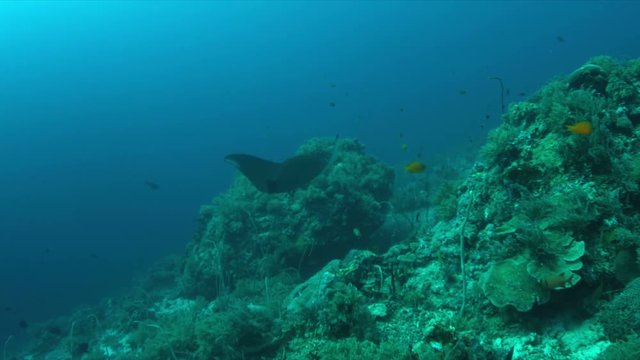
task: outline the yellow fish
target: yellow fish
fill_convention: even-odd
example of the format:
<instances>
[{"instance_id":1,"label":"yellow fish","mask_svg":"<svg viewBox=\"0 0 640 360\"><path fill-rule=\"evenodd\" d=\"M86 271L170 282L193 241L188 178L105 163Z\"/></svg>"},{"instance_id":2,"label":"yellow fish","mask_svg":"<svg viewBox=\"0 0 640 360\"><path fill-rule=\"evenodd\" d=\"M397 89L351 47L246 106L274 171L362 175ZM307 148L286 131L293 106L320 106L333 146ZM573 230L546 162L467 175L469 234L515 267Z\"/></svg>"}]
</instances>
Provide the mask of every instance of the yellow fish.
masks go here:
<instances>
[{"instance_id":1,"label":"yellow fish","mask_svg":"<svg viewBox=\"0 0 640 360\"><path fill-rule=\"evenodd\" d=\"M406 143L402 143L404 144L401 144L401 149L406 151L408 149L408 145Z\"/></svg>"},{"instance_id":2,"label":"yellow fish","mask_svg":"<svg viewBox=\"0 0 640 360\"><path fill-rule=\"evenodd\" d=\"M405 166L405 170L410 173L414 174L423 172L426 168L426 165L421 162L417 161L414 161Z\"/></svg>"},{"instance_id":3,"label":"yellow fish","mask_svg":"<svg viewBox=\"0 0 640 360\"><path fill-rule=\"evenodd\" d=\"M593 131L592 124L588 121L581 121L572 125L568 125L566 126L567 130L579 135L590 135Z\"/></svg>"}]
</instances>

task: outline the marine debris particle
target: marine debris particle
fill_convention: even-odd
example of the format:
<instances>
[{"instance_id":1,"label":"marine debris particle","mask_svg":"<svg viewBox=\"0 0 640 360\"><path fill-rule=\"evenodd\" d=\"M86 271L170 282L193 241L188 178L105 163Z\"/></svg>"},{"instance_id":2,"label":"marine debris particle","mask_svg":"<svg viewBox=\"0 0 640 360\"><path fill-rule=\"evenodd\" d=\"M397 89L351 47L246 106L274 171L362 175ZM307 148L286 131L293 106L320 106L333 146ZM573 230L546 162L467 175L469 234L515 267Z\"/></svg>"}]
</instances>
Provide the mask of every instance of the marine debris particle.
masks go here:
<instances>
[{"instance_id":1,"label":"marine debris particle","mask_svg":"<svg viewBox=\"0 0 640 360\"><path fill-rule=\"evenodd\" d=\"M281 163L269 161L252 155L244 154L231 154L226 156L225 160L233 165L260 191L267 193L279 193L290 192L306 185L318 175L319 175L326 166L329 160L329 155L320 153L313 153L294 156Z\"/></svg>"}]
</instances>

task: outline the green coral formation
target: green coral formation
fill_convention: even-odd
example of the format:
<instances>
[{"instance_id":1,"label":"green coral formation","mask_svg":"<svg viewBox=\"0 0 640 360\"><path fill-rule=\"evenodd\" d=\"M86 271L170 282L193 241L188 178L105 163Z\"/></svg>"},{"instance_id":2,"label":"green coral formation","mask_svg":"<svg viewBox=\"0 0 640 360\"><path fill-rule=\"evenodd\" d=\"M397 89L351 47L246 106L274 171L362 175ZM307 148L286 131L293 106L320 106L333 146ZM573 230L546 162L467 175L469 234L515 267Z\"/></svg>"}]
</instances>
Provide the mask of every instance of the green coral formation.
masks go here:
<instances>
[{"instance_id":1,"label":"green coral formation","mask_svg":"<svg viewBox=\"0 0 640 360\"><path fill-rule=\"evenodd\" d=\"M505 246L494 254L499 257L515 256L528 258L527 273L533 278L526 283L539 285L522 287L527 294L512 294L510 301L493 301L508 292L494 286L484 286L484 292L495 305L513 303L522 298L534 299L543 304L549 297L540 295L541 288L556 290L576 286L584 276L588 287L609 279L614 269L611 259L619 252L637 249L637 242L622 233L637 233L640 224L637 216L638 180L633 170L640 148L632 120L639 106L637 60L621 66L610 58L598 56L565 79L552 82L526 102L512 105L504 118L504 124L493 131L483 151L483 157L488 165L485 187L502 189L512 206L506 211L490 197L480 193L479 199L488 209L481 225L485 228L483 242L501 241ZM593 132L586 136L572 133L565 127L586 120L593 125ZM532 303L517 308L522 311L530 310ZM507 276L516 277L511 272L500 280L508 284ZM584 261L591 265L583 270ZM489 270L494 279L495 271Z\"/></svg>"},{"instance_id":2,"label":"green coral formation","mask_svg":"<svg viewBox=\"0 0 640 360\"><path fill-rule=\"evenodd\" d=\"M599 359L602 360L633 360L637 359L640 355L640 336L633 334L635 335L630 335L628 339L621 341L615 343L608 347L602 354Z\"/></svg>"},{"instance_id":3,"label":"green coral formation","mask_svg":"<svg viewBox=\"0 0 640 360\"><path fill-rule=\"evenodd\" d=\"M371 235L383 224L388 208L388 202L391 196L394 174L391 169L364 153L364 147L355 140L314 139L300 147L299 155L318 151L334 151L333 163L308 186L291 194L268 194L260 192L243 177L238 177L229 191L201 210L200 217L201 229L187 248L183 286L186 295L214 298L233 286L234 278L258 277L262 278L271 276L287 268L296 269L305 275L315 272L331 259L344 256L350 248L367 248Z\"/></svg>"},{"instance_id":4,"label":"green coral formation","mask_svg":"<svg viewBox=\"0 0 640 360\"><path fill-rule=\"evenodd\" d=\"M640 261L640 59L621 64L608 57L597 57L567 76L552 81L527 100L510 105L501 125L492 131L475 164L461 162L457 178L429 171L402 187L395 185L392 169L366 153L364 147L353 139L309 139L297 153L332 152L332 162L306 186L291 193L267 194L260 192L244 177L238 175L230 189L200 210L199 228L184 255L158 264L128 293L70 316L32 327L33 341L23 354L35 358L102 359L484 359L624 359L637 358ZM588 131L572 132L566 127L588 121Z\"/></svg>"}]
</instances>

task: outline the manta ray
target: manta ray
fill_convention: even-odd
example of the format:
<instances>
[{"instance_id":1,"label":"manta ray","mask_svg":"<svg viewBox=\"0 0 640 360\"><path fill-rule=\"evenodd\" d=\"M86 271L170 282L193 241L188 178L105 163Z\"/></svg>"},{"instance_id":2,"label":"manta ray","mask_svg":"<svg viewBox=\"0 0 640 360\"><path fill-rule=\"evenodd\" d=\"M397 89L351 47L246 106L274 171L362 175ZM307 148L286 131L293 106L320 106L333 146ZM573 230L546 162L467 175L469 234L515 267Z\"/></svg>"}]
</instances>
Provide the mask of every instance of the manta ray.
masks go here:
<instances>
[{"instance_id":1,"label":"manta ray","mask_svg":"<svg viewBox=\"0 0 640 360\"><path fill-rule=\"evenodd\" d=\"M227 155L224 159L235 167L260 191L267 193L281 193L290 192L306 185L318 175L319 175L329 162L330 158L327 154L318 153L297 155L280 163L271 161L247 154L233 154Z\"/></svg>"}]
</instances>

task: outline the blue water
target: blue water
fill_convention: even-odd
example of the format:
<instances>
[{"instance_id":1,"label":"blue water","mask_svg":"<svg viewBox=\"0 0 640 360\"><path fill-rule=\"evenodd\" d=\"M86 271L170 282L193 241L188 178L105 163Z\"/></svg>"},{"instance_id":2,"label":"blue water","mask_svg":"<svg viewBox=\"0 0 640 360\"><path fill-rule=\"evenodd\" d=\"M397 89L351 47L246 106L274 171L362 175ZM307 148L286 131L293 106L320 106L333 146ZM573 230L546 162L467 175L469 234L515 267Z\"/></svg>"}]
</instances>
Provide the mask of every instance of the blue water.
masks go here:
<instances>
[{"instance_id":1,"label":"blue water","mask_svg":"<svg viewBox=\"0 0 640 360\"><path fill-rule=\"evenodd\" d=\"M237 2L0 2L0 339L24 336L19 321L35 322L61 315L82 304L96 302L130 285L130 277L164 255L181 252L193 234L198 208L228 187L235 170L221 160L226 153L246 152L279 161L291 155L302 142L313 136L357 137L370 153L397 167L421 154L428 167L430 159L459 155L479 146L489 130L500 122L500 92L492 76L504 78L508 102L522 99L555 76L566 74L598 54L626 59L640 56L639 2L438 2ZM159 184L156 191L145 185L145 180Z\"/></svg>"}]
</instances>

